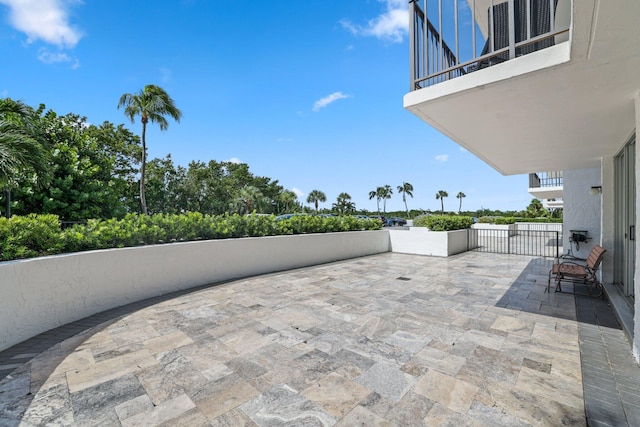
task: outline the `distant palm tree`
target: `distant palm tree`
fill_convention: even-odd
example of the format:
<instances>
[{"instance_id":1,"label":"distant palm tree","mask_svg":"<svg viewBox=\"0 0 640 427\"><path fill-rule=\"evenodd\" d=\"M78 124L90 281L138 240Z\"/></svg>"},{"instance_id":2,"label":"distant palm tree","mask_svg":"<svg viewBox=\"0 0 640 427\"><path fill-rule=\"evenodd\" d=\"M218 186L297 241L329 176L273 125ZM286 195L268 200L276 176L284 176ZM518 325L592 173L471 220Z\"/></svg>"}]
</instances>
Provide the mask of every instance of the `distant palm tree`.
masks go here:
<instances>
[{"instance_id":1,"label":"distant palm tree","mask_svg":"<svg viewBox=\"0 0 640 427\"><path fill-rule=\"evenodd\" d=\"M448 197L448 193L447 192L443 190L439 190L437 194L436 192L436 200L438 200L438 198L441 202L441 213L444 214L444 198Z\"/></svg>"},{"instance_id":2,"label":"distant palm tree","mask_svg":"<svg viewBox=\"0 0 640 427\"><path fill-rule=\"evenodd\" d=\"M296 193L290 190L285 190L281 193L280 197L281 201L285 204L285 213L289 213L290 208L291 204L292 204L296 201L297 197Z\"/></svg>"},{"instance_id":3,"label":"distant palm tree","mask_svg":"<svg viewBox=\"0 0 640 427\"><path fill-rule=\"evenodd\" d=\"M408 195L413 198L413 194L412 193L414 189L411 183L403 182L402 186L397 186L397 189L398 193L402 193L403 201L405 205L405 208L407 212L407 215L410 219L410 214L408 208L406 200L406 195Z\"/></svg>"},{"instance_id":4,"label":"distant palm tree","mask_svg":"<svg viewBox=\"0 0 640 427\"><path fill-rule=\"evenodd\" d=\"M11 201L11 186L15 184L14 179L19 173L25 170L31 170L39 177L48 171L48 152L45 147L44 139L35 129L33 122L35 111L22 102L6 98L0 100L0 188L4 188L5 215L8 219L11 215L10 209Z\"/></svg>"},{"instance_id":5,"label":"distant palm tree","mask_svg":"<svg viewBox=\"0 0 640 427\"><path fill-rule=\"evenodd\" d=\"M380 214L380 210L379 203L381 199L380 194L382 193L378 190L381 190L382 187L377 187L376 190L372 191L369 192L369 198L370 200L374 198L376 198L377 204L377 209L379 216Z\"/></svg>"},{"instance_id":6,"label":"distant palm tree","mask_svg":"<svg viewBox=\"0 0 640 427\"><path fill-rule=\"evenodd\" d=\"M381 189L381 197L383 200L383 211L386 215L386 200L390 199L392 194L393 194L393 191L390 185L385 185L384 187L380 187Z\"/></svg>"},{"instance_id":7,"label":"distant palm tree","mask_svg":"<svg viewBox=\"0 0 640 427\"><path fill-rule=\"evenodd\" d=\"M252 207L255 202L259 201L263 196L259 189L254 186L248 186L250 185L244 187L239 191L238 196L238 200L244 204L245 212L246 214L250 214L252 211Z\"/></svg>"},{"instance_id":8,"label":"distant palm tree","mask_svg":"<svg viewBox=\"0 0 640 427\"><path fill-rule=\"evenodd\" d=\"M167 115L179 122L182 115L181 111L177 108L173 99L169 96L165 90L158 86L154 85L146 85L143 89L136 93L127 93L122 95L118 104L118 108L124 107L124 114L135 124L135 116L140 116L142 125L142 151L140 185L140 197L143 214L147 214L147 210L145 192L145 181L146 159L147 154L146 145L146 126L149 121L159 124L160 130L163 131L168 128L168 122L164 116Z\"/></svg>"},{"instance_id":9,"label":"distant palm tree","mask_svg":"<svg viewBox=\"0 0 640 427\"><path fill-rule=\"evenodd\" d=\"M322 191L318 190L312 190L308 196L307 199L307 203L314 204L315 208L316 214L318 213L318 203L321 202L325 202L326 200L326 196Z\"/></svg>"},{"instance_id":10,"label":"distant palm tree","mask_svg":"<svg viewBox=\"0 0 640 427\"><path fill-rule=\"evenodd\" d=\"M333 208L340 214L346 214L355 212L355 203L351 201L351 196L345 192L341 192L337 198L336 203L333 204Z\"/></svg>"},{"instance_id":11,"label":"distant palm tree","mask_svg":"<svg viewBox=\"0 0 640 427\"><path fill-rule=\"evenodd\" d=\"M461 213L462 201L463 198L467 196L462 192L459 192L456 196L459 200L459 214Z\"/></svg>"}]
</instances>

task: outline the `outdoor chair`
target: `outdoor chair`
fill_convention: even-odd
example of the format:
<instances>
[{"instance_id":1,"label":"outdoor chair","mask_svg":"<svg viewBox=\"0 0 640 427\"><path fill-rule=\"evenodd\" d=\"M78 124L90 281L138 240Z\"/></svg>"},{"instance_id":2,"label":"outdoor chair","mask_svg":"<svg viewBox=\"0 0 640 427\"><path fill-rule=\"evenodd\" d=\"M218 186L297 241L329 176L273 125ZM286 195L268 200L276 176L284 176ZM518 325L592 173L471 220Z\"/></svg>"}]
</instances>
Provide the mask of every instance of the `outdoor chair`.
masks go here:
<instances>
[{"instance_id":1,"label":"outdoor chair","mask_svg":"<svg viewBox=\"0 0 640 427\"><path fill-rule=\"evenodd\" d=\"M575 293L575 284L589 284L588 292L590 296L601 296L603 291L602 285L597 278L597 272L606 250L600 246L594 246L586 260L586 265L568 261L556 264L554 264L549 274L548 283L545 292L550 292L550 286L552 278L556 283L556 292L562 292L561 283L562 281L573 283ZM595 295L592 293L593 287L600 292Z\"/></svg>"}]
</instances>

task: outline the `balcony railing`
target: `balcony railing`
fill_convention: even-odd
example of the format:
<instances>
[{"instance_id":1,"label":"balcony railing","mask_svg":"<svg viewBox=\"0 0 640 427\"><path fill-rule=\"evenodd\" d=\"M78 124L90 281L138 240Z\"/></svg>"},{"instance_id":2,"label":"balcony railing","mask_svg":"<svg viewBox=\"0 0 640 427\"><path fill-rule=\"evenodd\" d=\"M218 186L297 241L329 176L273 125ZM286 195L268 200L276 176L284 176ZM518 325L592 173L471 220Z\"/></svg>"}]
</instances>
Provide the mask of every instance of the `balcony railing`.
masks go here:
<instances>
[{"instance_id":1,"label":"balcony railing","mask_svg":"<svg viewBox=\"0 0 640 427\"><path fill-rule=\"evenodd\" d=\"M409 0L410 24L410 68L411 90L420 89L507 61L516 57L540 50L554 45L557 37L569 31L568 23L556 29L558 0L469 0L465 1L445 0L446 9L443 9L443 0ZM563 8L570 7L570 3L565 0L561 0ZM480 14L480 5L487 5L486 20L484 9ZM445 32L450 39L448 44L444 39ZM466 18L470 16L470 27Z\"/></svg>"},{"instance_id":2,"label":"balcony railing","mask_svg":"<svg viewBox=\"0 0 640 427\"><path fill-rule=\"evenodd\" d=\"M540 173L529 173L529 188L557 187L563 187L563 178L561 172L547 173L544 172Z\"/></svg>"}]
</instances>

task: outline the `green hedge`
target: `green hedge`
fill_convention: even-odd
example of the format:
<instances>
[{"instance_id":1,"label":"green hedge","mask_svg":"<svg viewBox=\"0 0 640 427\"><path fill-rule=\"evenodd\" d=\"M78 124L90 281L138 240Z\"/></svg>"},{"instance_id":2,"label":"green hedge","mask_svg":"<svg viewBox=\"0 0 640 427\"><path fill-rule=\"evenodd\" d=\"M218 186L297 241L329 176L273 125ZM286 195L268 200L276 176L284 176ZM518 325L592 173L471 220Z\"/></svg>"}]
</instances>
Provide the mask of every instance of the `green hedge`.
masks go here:
<instances>
[{"instance_id":1,"label":"green hedge","mask_svg":"<svg viewBox=\"0 0 640 427\"><path fill-rule=\"evenodd\" d=\"M433 231L447 231L470 228L473 222L473 217L452 215L426 215L416 218L414 221L414 226L421 227L426 227Z\"/></svg>"},{"instance_id":2,"label":"green hedge","mask_svg":"<svg viewBox=\"0 0 640 427\"><path fill-rule=\"evenodd\" d=\"M563 222L562 218L535 218L513 217L493 217L486 216L478 218L478 223L493 224L502 225L513 224L517 222L523 222L546 223L561 223Z\"/></svg>"},{"instance_id":3,"label":"green hedge","mask_svg":"<svg viewBox=\"0 0 640 427\"><path fill-rule=\"evenodd\" d=\"M148 216L129 213L124 219L90 220L85 224L78 224L62 230L57 215L42 215L14 216L10 219L0 218L0 261L98 249L117 248L184 241L313 233L368 230L376 230L382 227L381 220L363 219L348 216L338 217L296 216L278 221L273 215L224 215L214 216L197 213L188 213L180 215L160 214Z\"/></svg>"}]
</instances>

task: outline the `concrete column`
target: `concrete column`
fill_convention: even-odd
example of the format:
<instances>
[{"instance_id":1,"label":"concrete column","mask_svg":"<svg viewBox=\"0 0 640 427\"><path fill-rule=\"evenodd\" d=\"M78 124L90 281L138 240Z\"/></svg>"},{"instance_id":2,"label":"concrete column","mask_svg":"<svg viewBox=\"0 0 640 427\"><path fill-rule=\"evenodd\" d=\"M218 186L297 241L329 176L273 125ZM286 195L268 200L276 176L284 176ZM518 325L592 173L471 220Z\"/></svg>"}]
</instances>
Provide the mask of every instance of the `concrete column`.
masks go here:
<instances>
[{"instance_id":1,"label":"concrete column","mask_svg":"<svg viewBox=\"0 0 640 427\"><path fill-rule=\"evenodd\" d=\"M634 321L633 352L636 360L640 362L640 241L636 238L635 243L635 261L634 290L635 294ZM640 223L640 172L637 170L640 165L640 150L636 144L636 157L635 161L636 165L636 216L635 220L636 228ZM640 92L637 92L635 98L635 130L640 129ZM636 236L640 236L640 233L636 232Z\"/></svg>"},{"instance_id":2,"label":"concrete column","mask_svg":"<svg viewBox=\"0 0 640 427\"><path fill-rule=\"evenodd\" d=\"M602 265L602 283L612 284L614 280L614 251L615 247L614 243L615 229L615 203L614 180L614 157L608 157L601 160L601 182L602 186L601 205L601 237L600 235L601 246L608 251L607 256L605 256Z\"/></svg>"}]
</instances>

